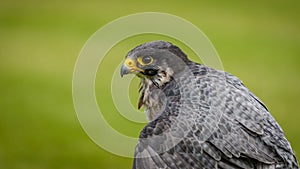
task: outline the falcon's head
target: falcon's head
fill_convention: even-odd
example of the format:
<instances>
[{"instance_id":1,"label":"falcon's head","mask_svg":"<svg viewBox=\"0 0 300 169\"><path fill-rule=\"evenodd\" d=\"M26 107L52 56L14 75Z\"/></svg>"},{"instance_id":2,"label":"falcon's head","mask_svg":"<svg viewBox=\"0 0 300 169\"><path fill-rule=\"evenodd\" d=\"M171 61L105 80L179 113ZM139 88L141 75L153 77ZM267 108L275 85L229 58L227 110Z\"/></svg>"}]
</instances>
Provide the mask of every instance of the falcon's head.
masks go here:
<instances>
[{"instance_id":1,"label":"falcon's head","mask_svg":"<svg viewBox=\"0 0 300 169\"><path fill-rule=\"evenodd\" d=\"M186 68L187 63L190 62L185 54L176 46L168 42L160 41L152 41L154 42L149 42L136 47L127 54L125 61L121 69L121 76L128 74L135 74L141 78L141 94L140 99L138 104L138 108L145 104L145 112L148 119L151 120L155 118L163 108L163 106L165 103L165 98L163 92L161 92L168 83L173 79L180 75Z\"/></svg>"},{"instance_id":2,"label":"falcon's head","mask_svg":"<svg viewBox=\"0 0 300 169\"><path fill-rule=\"evenodd\" d=\"M135 74L140 78L152 81L157 87L161 87L165 85L173 76L179 73L184 69L186 65L185 63L189 61L186 55L176 46L168 42L160 41L152 41L154 42L149 42L136 47L127 54L125 61L121 69L121 76L131 73Z\"/></svg>"}]
</instances>

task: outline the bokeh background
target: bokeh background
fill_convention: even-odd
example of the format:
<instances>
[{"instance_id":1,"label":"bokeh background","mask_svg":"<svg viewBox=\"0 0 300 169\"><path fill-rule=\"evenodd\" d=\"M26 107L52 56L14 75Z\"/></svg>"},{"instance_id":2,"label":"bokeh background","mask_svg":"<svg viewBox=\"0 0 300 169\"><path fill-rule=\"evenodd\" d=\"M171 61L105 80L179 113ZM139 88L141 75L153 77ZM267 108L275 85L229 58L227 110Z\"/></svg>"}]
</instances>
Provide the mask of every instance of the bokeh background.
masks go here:
<instances>
[{"instance_id":1,"label":"bokeh background","mask_svg":"<svg viewBox=\"0 0 300 169\"><path fill-rule=\"evenodd\" d=\"M81 127L73 107L72 98L72 75L76 59L81 49L89 37L102 26L119 17L134 13L151 11L168 13L180 16L190 21L202 30L210 39L216 48L223 63L225 70L237 76L243 80L244 84L260 97L283 128L297 155L300 159L300 113L299 109L300 99L300 15L299 11L300 1L295 0L279 1L215 1L211 2L183 1L118 1L114 0L106 1L53 0L49 1L27 0L23 1L11 0L1 0L0 5L0 73L0 168L11 169L97 169L102 168L106 169L131 168L132 159L120 157L103 150L90 140ZM106 118L113 128L127 135L137 137L139 132L144 125L130 122L119 115L115 108L110 95L110 85L104 81L110 82L114 69L123 59L127 51L136 45L151 40L162 39L174 42L184 49L193 59L198 60L189 49L179 42L173 39L156 35L142 35L126 39L111 50L99 70L96 81L96 94ZM130 97L134 106L137 102L138 94L138 80L134 79L130 88Z\"/></svg>"}]
</instances>

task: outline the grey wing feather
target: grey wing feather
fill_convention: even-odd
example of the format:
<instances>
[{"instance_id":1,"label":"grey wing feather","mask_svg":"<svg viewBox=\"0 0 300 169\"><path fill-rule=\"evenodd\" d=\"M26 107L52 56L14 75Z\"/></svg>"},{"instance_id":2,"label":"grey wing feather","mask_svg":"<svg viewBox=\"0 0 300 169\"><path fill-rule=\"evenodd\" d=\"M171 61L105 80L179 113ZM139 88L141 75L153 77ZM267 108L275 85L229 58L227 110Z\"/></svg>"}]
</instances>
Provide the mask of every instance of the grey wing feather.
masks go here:
<instances>
[{"instance_id":1,"label":"grey wing feather","mask_svg":"<svg viewBox=\"0 0 300 169\"><path fill-rule=\"evenodd\" d=\"M139 142L136 148L135 157L133 168L141 169L146 168L251 168L298 168L297 161L289 144L285 138L282 130L270 114L267 109L261 101L245 87L239 79L229 74L200 65L195 64L190 67L194 73L197 84L190 93L198 93L199 99L197 103L186 101L187 108L180 112L175 107L181 102L173 103L173 107L169 106L158 118L148 124L141 133ZM185 131L184 136L180 138L179 142L169 149L165 145L171 140L164 137L158 141L143 141L143 139L150 139L158 135L162 136L173 124ZM197 76L199 71L203 75ZM175 138L180 136L173 135ZM204 77L203 72L206 72Z\"/></svg>"}]
</instances>

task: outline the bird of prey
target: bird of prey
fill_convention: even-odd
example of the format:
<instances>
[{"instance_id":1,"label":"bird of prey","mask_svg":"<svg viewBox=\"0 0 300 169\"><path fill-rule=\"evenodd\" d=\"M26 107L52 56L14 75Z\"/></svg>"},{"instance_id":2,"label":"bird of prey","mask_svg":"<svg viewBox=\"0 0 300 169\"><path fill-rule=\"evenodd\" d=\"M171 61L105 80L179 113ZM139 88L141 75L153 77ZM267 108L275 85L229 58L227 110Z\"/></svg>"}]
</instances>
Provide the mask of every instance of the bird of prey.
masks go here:
<instances>
[{"instance_id":1,"label":"bird of prey","mask_svg":"<svg viewBox=\"0 0 300 169\"><path fill-rule=\"evenodd\" d=\"M258 169L299 168L297 160L293 151L280 126L271 115L263 102L248 89L243 84L238 78L228 73L211 68L191 61L181 49L171 43L162 41L153 41L138 46L131 50L127 55L121 69L121 76L128 74L136 74L141 80L141 95L139 100L138 107L144 106L146 116L150 122L142 130L136 147L134 156L133 169L156 169L160 168L181 169L206 169Z\"/></svg>"}]
</instances>

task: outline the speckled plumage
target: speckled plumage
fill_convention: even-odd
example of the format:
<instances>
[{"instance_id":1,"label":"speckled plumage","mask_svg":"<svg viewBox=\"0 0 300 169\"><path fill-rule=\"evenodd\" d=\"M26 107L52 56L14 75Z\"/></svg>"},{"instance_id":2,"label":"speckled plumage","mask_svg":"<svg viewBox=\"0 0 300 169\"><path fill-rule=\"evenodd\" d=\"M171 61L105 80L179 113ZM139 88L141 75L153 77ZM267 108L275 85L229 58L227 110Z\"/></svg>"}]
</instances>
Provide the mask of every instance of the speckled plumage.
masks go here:
<instances>
[{"instance_id":1,"label":"speckled plumage","mask_svg":"<svg viewBox=\"0 0 300 169\"><path fill-rule=\"evenodd\" d=\"M143 70L149 69L157 71L155 74L147 75L147 73L136 72L142 81L142 88L140 101L145 107L145 111L150 121L141 132L139 141L136 147L133 169L168 168L176 168L180 169L185 168L208 168L206 169L215 168L255 168L259 169L268 168L299 168L297 161L291 147L278 123L276 122L262 102L252 93L246 88L238 78L225 72L216 70L206 66L190 61L180 49L170 43L161 41L155 41L138 46L127 54L126 56L134 59L141 56L150 55L154 58L154 62L146 68L136 65Z\"/></svg>"}]
</instances>

